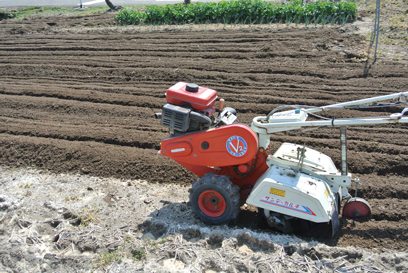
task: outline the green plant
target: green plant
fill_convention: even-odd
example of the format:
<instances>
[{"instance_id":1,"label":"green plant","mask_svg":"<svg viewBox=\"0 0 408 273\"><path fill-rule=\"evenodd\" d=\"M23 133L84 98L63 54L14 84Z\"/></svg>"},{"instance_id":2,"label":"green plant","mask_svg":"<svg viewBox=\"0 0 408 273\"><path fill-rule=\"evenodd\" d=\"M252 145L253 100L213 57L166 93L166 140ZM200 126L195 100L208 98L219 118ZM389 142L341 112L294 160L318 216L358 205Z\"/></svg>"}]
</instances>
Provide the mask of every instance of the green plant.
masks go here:
<instances>
[{"instance_id":1,"label":"green plant","mask_svg":"<svg viewBox=\"0 0 408 273\"><path fill-rule=\"evenodd\" d=\"M133 259L134 261L138 261L143 260L146 256L146 251L142 248L134 248L134 245L131 243L132 239L128 236L124 238L124 242L115 250L107 252L101 253L98 256L92 263L94 268L106 268L110 264L115 261L120 262L125 258Z\"/></svg>"},{"instance_id":2,"label":"green plant","mask_svg":"<svg viewBox=\"0 0 408 273\"><path fill-rule=\"evenodd\" d=\"M95 208L90 209L86 208L83 208L81 213L79 215L80 224L85 227L89 225L91 223L99 221L98 218L97 214L99 211L99 209Z\"/></svg>"},{"instance_id":3,"label":"green plant","mask_svg":"<svg viewBox=\"0 0 408 273\"><path fill-rule=\"evenodd\" d=\"M121 250L123 249L119 248L111 252L107 252L99 254L99 255L94 264L92 265L96 268L104 268L106 267L113 262L117 261L119 262L127 255Z\"/></svg>"},{"instance_id":4,"label":"green plant","mask_svg":"<svg viewBox=\"0 0 408 273\"><path fill-rule=\"evenodd\" d=\"M138 249L136 250L132 250L131 253L133 259L139 261L145 258L146 254L146 252L142 249Z\"/></svg>"},{"instance_id":5,"label":"green plant","mask_svg":"<svg viewBox=\"0 0 408 273\"><path fill-rule=\"evenodd\" d=\"M293 0L291 2L280 5L260 0L241 0L239 1L223 1L216 3L200 3L190 4L186 6L182 4L159 6L147 6L145 11L127 10L123 10L114 18L119 25L127 25L150 24L154 25L173 24L188 24L192 23L197 24L213 23L234 24L242 23L257 24L283 22L289 24L293 22L297 24L302 23L308 24L312 22L326 24L326 22L343 24L349 20L354 20L357 15L357 4L353 2L342 2L318 1L314 3L306 4L299 0Z\"/></svg>"},{"instance_id":6,"label":"green plant","mask_svg":"<svg viewBox=\"0 0 408 273\"><path fill-rule=\"evenodd\" d=\"M16 15L14 13L5 11L0 11L0 21L6 19L11 19L15 17Z\"/></svg>"}]
</instances>

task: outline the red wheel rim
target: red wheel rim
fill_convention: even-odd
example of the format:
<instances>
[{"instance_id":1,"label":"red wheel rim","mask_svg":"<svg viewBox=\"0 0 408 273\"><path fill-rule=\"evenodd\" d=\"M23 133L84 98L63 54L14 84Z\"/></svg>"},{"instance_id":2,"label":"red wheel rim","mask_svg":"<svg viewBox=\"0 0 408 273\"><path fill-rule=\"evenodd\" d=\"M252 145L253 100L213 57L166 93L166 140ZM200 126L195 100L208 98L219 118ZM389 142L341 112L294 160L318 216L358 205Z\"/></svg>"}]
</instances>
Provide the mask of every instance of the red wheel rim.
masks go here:
<instances>
[{"instance_id":1,"label":"red wheel rim","mask_svg":"<svg viewBox=\"0 0 408 273\"><path fill-rule=\"evenodd\" d=\"M215 191L208 190L208 191L202 192L198 198L198 205L202 212L208 216L213 217L217 217L221 215L225 212L226 204L225 206L225 201L221 194L220 194Z\"/></svg>"},{"instance_id":2,"label":"red wheel rim","mask_svg":"<svg viewBox=\"0 0 408 273\"><path fill-rule=\"evenodd\" d=\"M359 201L352 201L347 203L343 209L343 216L354 219L357 218L370 216L371 214L371 210L369 206L363 202Z\"/></svg>"}]
</instances>

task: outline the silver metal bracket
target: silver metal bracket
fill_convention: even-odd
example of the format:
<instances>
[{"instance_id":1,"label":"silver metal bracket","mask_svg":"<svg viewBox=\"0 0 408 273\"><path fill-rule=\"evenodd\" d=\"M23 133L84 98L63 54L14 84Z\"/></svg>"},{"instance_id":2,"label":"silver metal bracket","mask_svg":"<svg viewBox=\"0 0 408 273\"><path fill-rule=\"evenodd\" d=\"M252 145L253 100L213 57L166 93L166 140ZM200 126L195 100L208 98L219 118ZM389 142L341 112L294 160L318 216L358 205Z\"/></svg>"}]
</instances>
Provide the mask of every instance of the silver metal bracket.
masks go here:
<instances>
[{"instance_id":1,"label":"silver metal bracket","mask_svg":"<svg viewBox=\"0 0 408 273\"><path fill-rule=\"evenodd\" d=\"M402 103L406 103L407 101L406 95L403 94L405 93L401 93L399 97L398 101Z\"/></svg>"},{"instance_id":2,"label":"silver metal bracket","mask_svg":"<svg viewBox=\"0 0 408 273\"><path fill-rule=\"evenodd\" d=\"M348 171L347 164L347 136L346 131L347 133L347 127L345 126L341 126L340 129L340 137L341 155L341 174L344 176L346 176Z\"/></svg>"},{"instance_id":3,"label":"silver metal bracket","mask_svg":"<svg viewBox=\"0 0 408 273\"><path fill-rule=\"evenodd\" d=\"M352 179L352 183L353 181L356 185L355 192L355 197L357 197L358 187L359 186L363 185L364 184L360 183L360 179L358 178L354 178L356 179Z\"/></svg>"},{"instance_id":4,"label":"silver metal bracket","mask_svg":"<svg viewBox=\"0 0 408 273\"><path fill-rule=\"evenodd\" d=\"M305 144L302 148L298 147L297 152L297 159L299 160L298 163L297 167L296 174L299 173L303 165L304 160L306 151Z\"/></svg>"}]
</instances>

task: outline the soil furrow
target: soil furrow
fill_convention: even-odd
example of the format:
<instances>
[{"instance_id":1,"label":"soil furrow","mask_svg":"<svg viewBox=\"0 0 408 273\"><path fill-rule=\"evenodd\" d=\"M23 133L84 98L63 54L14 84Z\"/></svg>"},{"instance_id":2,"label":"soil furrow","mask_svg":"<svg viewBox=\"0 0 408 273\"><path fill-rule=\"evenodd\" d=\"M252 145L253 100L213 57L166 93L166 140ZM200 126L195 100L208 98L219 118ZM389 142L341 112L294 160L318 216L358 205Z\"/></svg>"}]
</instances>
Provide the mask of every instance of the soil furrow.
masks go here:
<instances>
[{"instance_id":1,"label":"soil furrow","mask_svg":"<svg viewBox=\"0 0 408 273\"><path fill-rule=\"evenodd\" d=\"M407 200L408 198L403 198L406 200L396 199L371 199L370 204L372 208L372 219L378 221L382 221L382 220L399 222L402 221L407 221L408 215L408 205Z\"/></svg>"},{"instance_id":2,"label":"soil furrow","mask_svg":"<svg viewBox=\"0 0 408 273\"><path fill-rule=\"evenodd\" d=\"M93 142L73 141L37 137L23 136L17 136L6 134L0 134L1 164L14 167L34 166L56 172L68 172L90 174L98 176L109 176L149 180L153 182L180 183L187 180L191 183L194 179L193 175L173 162L158 155L156 150L144 149ZM145 160L151 158L156 160Z\"/></svg>"},{"instance_id":3,"label":"soil furrow","mask_svg":"<svg viewBox=\"0 0 408 273\"><path fill-rule=\"evenodd\" d=\"M333 245L342 246L346 246L350 240L358 241L362 241L367 248L394 249L399 249L408 239L407 233L408 231L407 227L408 221L404 220L398 222L382 220L383 221L378 221L372 220L368 222L363 222L361 223L348 220L346 224L347 228L341 230L341 238L336 238L331 241Z\"/></svg>"}]
</instances>

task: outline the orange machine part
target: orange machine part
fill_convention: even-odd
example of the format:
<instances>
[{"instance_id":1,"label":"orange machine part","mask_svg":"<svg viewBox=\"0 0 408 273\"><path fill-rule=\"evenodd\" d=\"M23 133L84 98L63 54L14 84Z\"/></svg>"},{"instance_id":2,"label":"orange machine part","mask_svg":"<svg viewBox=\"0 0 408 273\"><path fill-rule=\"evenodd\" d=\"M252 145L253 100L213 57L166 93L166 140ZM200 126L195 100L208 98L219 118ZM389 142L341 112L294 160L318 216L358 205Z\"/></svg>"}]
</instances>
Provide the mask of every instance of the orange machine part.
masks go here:
<instances>
[{"instance_id":1,"label":"orange machine part","mask_svg":"<svg viewBox=\"0 0 408 273\"><path fill-rule=\"evenodd\" d=\"M253 160L258 150L258 140L256 134L248 126L241 124L233 124L221 127L184 135L176 137L168 138L162 141L161 150L161 154L167 157L177 160L177 162L184 162L191 165L202 166L220 167L245 164ZM173 153L170 151L186 148L186 143L191 146L191 152L180 157L177 152Z\"/></svg>"},{"instance_id":2,"label":"orange machine part","mask_svg":"<svg viewBox=\"0 0 408 273\"><path fill-rule=\"evenodd\" d=\"M186 102L192 105L193 108L199 111L203 111L204 109L214 105L217 98L217 93L215 90L200 86L198 92L190 92L186 90L187 83L183 82L179 82L168 89L166 95L166 101L173 104L180 105Z\"/></svg>"}]
</instances>

